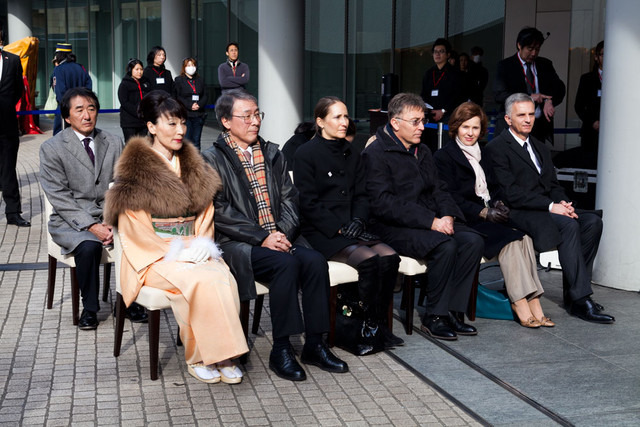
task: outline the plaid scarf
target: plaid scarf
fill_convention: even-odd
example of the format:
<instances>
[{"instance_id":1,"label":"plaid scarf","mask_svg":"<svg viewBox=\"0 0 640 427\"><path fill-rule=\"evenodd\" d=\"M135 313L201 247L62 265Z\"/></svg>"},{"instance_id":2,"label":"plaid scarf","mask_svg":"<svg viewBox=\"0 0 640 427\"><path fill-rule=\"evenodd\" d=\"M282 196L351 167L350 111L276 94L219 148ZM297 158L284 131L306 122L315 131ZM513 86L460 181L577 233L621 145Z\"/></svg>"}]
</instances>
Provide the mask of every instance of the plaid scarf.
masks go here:
<instances>
[{"instance_id":1,"label":"plaid scarf","mask_svg":"<svg viewBox=\"0 0 640 427\"><path fill-rule=\"evenodd\" d=\"M252 146L253 166L245 157L242 151L231 137L229 133L225 132L223 137L228 146L235 151L245 171L258 208L258 219L261 227L270 233L277 231L271 208L266 179L264 158L259 142Z\"/></svg>"}]
</instances>

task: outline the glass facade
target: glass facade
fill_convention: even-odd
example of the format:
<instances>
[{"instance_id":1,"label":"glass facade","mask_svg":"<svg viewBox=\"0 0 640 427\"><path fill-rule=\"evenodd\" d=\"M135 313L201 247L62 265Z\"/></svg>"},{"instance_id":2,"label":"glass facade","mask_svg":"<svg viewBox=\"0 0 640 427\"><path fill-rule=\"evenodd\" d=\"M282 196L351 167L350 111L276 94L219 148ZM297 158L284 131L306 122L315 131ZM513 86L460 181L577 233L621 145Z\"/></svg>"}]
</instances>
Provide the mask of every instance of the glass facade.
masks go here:
<instances>
[{"instance_id":1,"label":"glass facade","mask_svg":"<svg viewBox=\"0 0 640 427\"><path fill-rule=\"evenodd\" d=\"M446 0L305 0L304 50L304 94L303 117L309 120L317 99L326 95L336 95L344 100L352 117L368 120L368 109L380 108L382 75L389 73L398 74L399 91L420 92L423 73L433 65L431 50L433 40L447 36L456 51L469 53L472 46L478 45L484 49L483 65L489 70L489 83L484 93L485 107L489 113L494 110L492 84L497 62L503 57L505 9L506 0ZM57 42L71 42L79 62L87 68L94 82L94 88L105 108L118 108L117 89L130 58L140 58L146 65L146 55L152 46L161 44L162 10L161 1L139 0L32 0L32 34L40 39L39 64L36 105L42 106L46 100L52 68L51 59ZM227 42L234 41L240 44L240 59L250 65L252 77L247 89L254 94L258 93L258 0L191 0L179 4L190 8L190 26L180 31L190 31L191 51L183 54L197 56L199 70L207 87L210 103L214 103L220 92L217 76L218 65L226 60L224 53ZM571 4L570 49L567 88L567 121L556 126L579 127L579 122L573 110L573 103L580 75L593 65L591 50L603 35L605 0L574 0ZM6 9L7 1L0 1L1 13ZM172 25L171 18L165 17L164 25Z\"/></svg>"}]
</instances>

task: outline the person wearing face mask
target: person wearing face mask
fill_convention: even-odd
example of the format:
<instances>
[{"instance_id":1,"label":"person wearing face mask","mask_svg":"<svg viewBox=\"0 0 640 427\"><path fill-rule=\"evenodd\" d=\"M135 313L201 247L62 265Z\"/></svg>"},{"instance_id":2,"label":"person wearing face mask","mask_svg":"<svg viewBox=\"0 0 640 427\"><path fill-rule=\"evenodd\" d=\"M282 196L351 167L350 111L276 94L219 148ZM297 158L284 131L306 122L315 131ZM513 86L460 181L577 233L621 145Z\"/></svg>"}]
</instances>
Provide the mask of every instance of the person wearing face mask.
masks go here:
<instances>
[{"instance_id":1,"label":"person wearing face mask","mask_svg":"<svg viewBox=\"0 0 640 427\"><path fill-rule=\"evenodd\" d=\"M400 259L394 250L366 231L369 208L364 179L364 166L358 153L346 139L349 123L347 106L336 97L329 96L319 99L314 112L317 134L295 152L294 182L300 193L301 232L314 249L322 253L327 259L345 263L357 269L359 274L358 297L369 325L378 324L381 333L379 337L384 347L388 348L404 344L403 340L390 333L387 314L397 276Z\"/></svg>"},{"instance_id":2,"label":"person wearing face mask","mask_svg":"<svg viewBox=\"0 0 640 427\"><path fill-rule=\"evenodd\" d=\"M227 44L226 51L227 60L218 66L218 77L222 92L223 93L230 90L239 89L245 90L250 78L249 66L245 63L239 61L239 47L237 43L233 42Z\"/></svg>"},{"instance_id":3,"label":"person wearing face mask","mask_svg":"<svg viewBox=\"0 0 640 427\"><path fill-rule=\"evenodd\" d=\"M145 124L138 116L138 107L145 94L150 91L150 83L147 78L143 76L143 65L140 60L135 58L130 60L127 66L127 71L118 89L118 97L120 104L120 123L123 133L125 142L135 135L146 135L147 129Z\"/></svg>"},{"instance_id":4,"label":"person wearing face mask","mask_svg":"<svg viewBox=\"0 0 640 427\"><path fill-rule=\"evenodd\" d=\"M498 63L494 87L495 102L501 105L496 124L495 135L499 135L503 130L508 128L504 116L506 99L511 95L517 93L530 94L535 103L535 124L531 133L535 137L542 142L553 144L553 138L555 107L564 100L566 89L565 85L560 79L549 59L538 56L542 45L545 39L541 31L536 28L526 27L519 32L516 43L517 53L503 60Z\"/></svg>"},{"instance_id":5,"label":"person wearing face mask","mask_svg":"<svg viewBox=\"0 0 640 427\"><path fill-rule=\"evenodd\" d=\"M164 48L160 46L154 46L147 55L147 67L144 69L143 74L150 82L150 90L162 90L171 95L173 92L173 80L171 71L165 68L166 56L166 52Z\"/></svg>"},{"instance_id":6,"label":"person wearing face mask","mask_svg":"<svg viewBox=\"0 0 640 427\"><path fill-rule=\"evenodd\" d=\"M540 302L543 291L537 272L537 266L532 239L520 231L514 229L509 218L509 210L501 200L501 193L493 175L493 170L486 154L480 147L478 141L487 131L487 117L481 107L471 102L464 102L452 113L449 123L449 134L451 141L435 153L434 158L440 178L447 184L447 188L465 216L468 225L485 237L484 258L498 257L500 268L504 277L506 290L521 325L528 328L552 327L556 324L544 315Z\"/></svg>"},{"instance_id":7,"label":"person wearing face mask","mask_svg":"<svg viewBox=\"0 0 640 427\"><path fill-rule=\"evenodd\" d=\"M205 118L206 118L205 108L207 96L203 79L197 71L197 62L195 58L187 57L183 61L181 74L175 79L173 87L173 96L184 105L188 112L187 123L187 131L185 135L185 139L191 142L199 151L201 146L200 141Z\"/></svg>"}]
</instances>

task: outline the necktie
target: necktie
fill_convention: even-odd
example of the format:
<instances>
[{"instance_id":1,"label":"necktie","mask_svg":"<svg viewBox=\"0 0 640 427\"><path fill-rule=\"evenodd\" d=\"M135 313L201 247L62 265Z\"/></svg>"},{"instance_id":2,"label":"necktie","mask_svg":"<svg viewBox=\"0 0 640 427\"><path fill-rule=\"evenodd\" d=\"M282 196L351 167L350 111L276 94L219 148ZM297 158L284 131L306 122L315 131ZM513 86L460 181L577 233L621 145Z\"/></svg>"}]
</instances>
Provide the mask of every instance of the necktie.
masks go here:
<instances>
[{"instance_id":1,"label":"necktie","mask_svg":"<svg viewBox=\"0 0 640 427\"><path fill-rule=\"evenodd\" d=\"M91 138L84 138L83 141L85 149L93 165L94 164L95 166L95 158L94 153L90 146Z\"/></svg>"},{"instance_id":2,"label":"necktie","mask_svg":"<svg viewBox=\"0 0 640 427\"><path fill-rule=\"evenodd\" d=\"M527 63L526 66L526 76L528 81L527 84L527 94L531 94L536 91L535 90L535 77L534 77L532 69L533 65L532 63Z\"/></svg>"},{"instance_id":3,"label":"necktie","mask_svg":"<svg viewBox=\"0 0 640 427\"><path fill-rule=\"evenodd\" d=\"M538 160L537 156L533 150L533 148L529 149L528 143L525 140L523 147L526 150L537 169L540 174L541 170L541 166Z\"/></svg>"},{"instance_id":4,"label":"necktie","mask_svg":"<svg viewBox=\"0 0 640 427\"><path fill-rule=\"evenodd\" d=\"M243 151L243 154L246 160L249 164L250 165L252 165L252 153L251 149L246 149L248 150Z\"/></svg>"}]
</instances>

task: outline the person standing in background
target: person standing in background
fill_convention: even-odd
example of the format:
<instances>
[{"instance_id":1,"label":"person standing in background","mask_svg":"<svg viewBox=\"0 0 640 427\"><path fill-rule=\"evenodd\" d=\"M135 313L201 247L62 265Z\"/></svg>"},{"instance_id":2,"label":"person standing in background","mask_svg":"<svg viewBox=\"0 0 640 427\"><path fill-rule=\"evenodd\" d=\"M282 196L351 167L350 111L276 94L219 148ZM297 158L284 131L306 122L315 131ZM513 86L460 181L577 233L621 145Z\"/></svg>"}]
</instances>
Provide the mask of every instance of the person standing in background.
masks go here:
<instances>
[{"instance_id":1,"label":"person standing in background","mask_svg":"<svg viewBox=\"0 0 640 427\"><path fill-rule=\"evenodd\" d=\"M166 56L166 50L161 46L154 46L147 55L147 66L143 72L143 76L149 80L150 84L150 90L162 90L166 92L170 95L173 93L173 79L170 70L165 68Z\"/></svg>"},{"instance_id":2,"label":"person standing in background","mask_svg":"<svg viewBox=\"0 0 640 427\"><path fill-rule=\"evenodd\" d=\"M16 112L16 104L22 96L24 89L22 75L22 68L19 57L3 50L3 32L0 26L0 115L2 119L0 123L0 188L5 205L5 210L7 223L21 227L28 227L32 224L21 217L21 198L16 170L17 158L19 146L19 133Z\"/></svg>"},{"instance_id":3,"label":"person standing in background","mask_svg":"<svg viewBox=\"0 0 640 427\"><path fill-rule=\"evenodd\" d=\"M76 62L76 56L72 51L72 45L67 43L57 43L53 61L56 65L52 73L51 86L55 93L59 105L67 90L77 87L83 87L92 90L92 80L85 68ZM56 114L54 121L54 136L62 130L63 123L60 114Z\"/></svg>"},{"instance_id":4,"label":"person standing in background","mask_svg":"<svg viewBox=\"0 0 640 427\"><path fill-rule=\"evenodd\" d=\"M595 48L595 61L593 70L581 76L576 96L574 107L576 112L582 121L582 125L580 133L581 139L581 145L590 167L597 167L597 158L599 137L600 115L600 106L602 91L603 58L604 50L604 41L600 41Z\"/></svg>"},{"instance_id":5,"label":"person standing in background","mask_svg":"<svg viewBox=\"0 0 640 427\"><path fill-rule=\"evenodd\" d=\"M229 90L238 89L246 90L246 87L249 81L250 75L249 66L245 63L243 63L238 60L239 54L239 47L237 43L232 42L227 45L226 50L227 61L219 65L218 70L218 79L223 93Z\"/></svg>"},{"instance_id":6,"label":"person standing in background","mask_svg":"<svg viewBox=\"0 0 640 427\"><path fill-rule=\"evenodd\" d=\"M197 62L195 58L189 57L183 60L181 74L175 79L173 89L173 95L178 101L184 105L188 112L188 117L186 123L187 128L185 136L185 139L191 142L199 151L202 131L206 115L205 108L207 96L203 79L197 72Z\"/></svg>"},{"instance_id":7,"label":"person standing in background","mask_svg":"<svg viewBox=\"0 0 640 427\"><path fill-rule=\"evenodd\" d=\"M145 94L149 92L150 84L148 80L143 75L143 65L140 60L135 58L130 60L127 66L127 72L118 89L118 97L120 104L120 125L122 129L125 142L135 135L146 135L147 131L146 125L138 115L138 107Z\"/></svg>"}]
</instances>

